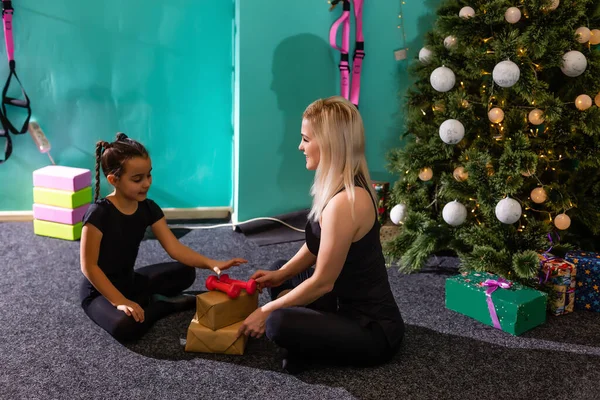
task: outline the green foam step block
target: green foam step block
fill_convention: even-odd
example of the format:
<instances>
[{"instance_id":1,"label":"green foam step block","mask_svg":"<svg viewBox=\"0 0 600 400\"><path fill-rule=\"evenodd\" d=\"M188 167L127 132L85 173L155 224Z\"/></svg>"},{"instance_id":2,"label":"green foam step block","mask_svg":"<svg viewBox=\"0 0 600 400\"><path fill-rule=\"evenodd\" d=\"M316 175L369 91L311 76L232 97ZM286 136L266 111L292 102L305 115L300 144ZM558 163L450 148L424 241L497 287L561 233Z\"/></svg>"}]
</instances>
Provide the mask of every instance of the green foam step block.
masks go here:
<instances>
[{"instance_id":1,"label":"green foam step block","mask_svg":"<svg viewBox=\"0 0 600 400\"><path fill-rule=\"evenodd\" d=\"M547 294L525 286L516 282L512 282L512 286L507 289L498 288L490 295L502 330L513 335L518 335L535 327L542 324L546 321ZM481 286L487 279L498 280L498 276L490 273L469 272L448 278L445 285L446 293L446 304L447 308L475 319L489 326L493 326L486 294L487 287Z\"/></svg>"},{"instance_id":2,"label":"green foam step block","mask_svg":"<svg viewBox=\"0 0 600 400\"><path fill-rule=\"evenodd\" d=\"M82 227L82 223L80 222L74 225L63 224L54 222L39 220L34 220L34 233L37 235L67 240L77 240L81 238Z\"/></svg>"},{"instance_id":3,"label":"green foam step block","mask_svg":"<svg viewBox=\"0 0 600 400\"><path fill-rule=\"evenodd\" d=\"M92 199L92 190L91 185L75 192L39 187L34 187L33 194L34 203L72 209L91 203Z\"/></svg>"}]
</instances>

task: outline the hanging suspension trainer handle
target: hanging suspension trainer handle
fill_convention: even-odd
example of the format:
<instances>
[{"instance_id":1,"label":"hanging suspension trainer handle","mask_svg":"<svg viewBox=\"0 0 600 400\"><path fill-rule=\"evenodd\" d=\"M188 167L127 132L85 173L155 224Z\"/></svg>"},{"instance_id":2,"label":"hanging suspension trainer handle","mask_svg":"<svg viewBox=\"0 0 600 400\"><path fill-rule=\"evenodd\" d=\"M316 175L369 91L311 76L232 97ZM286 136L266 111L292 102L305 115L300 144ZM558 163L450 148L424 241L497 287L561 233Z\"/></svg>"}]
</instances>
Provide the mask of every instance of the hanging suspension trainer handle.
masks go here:
<instances>
[{"instance_id":1,"label":"hanging suspension trainer handle","mask_svg":"<svg viewBox=\"0 0 600 400\"><path fill-rule=\"evenodd\" d=\"M12 32L12 19L14 10L12 6L12 2L9 0L2 0L3 7L2 16L5 35L5 41L8 59L9 63L14 60L14 44Z\"/></svg>"},{"instance_id":2,"label":"hanging suspension trainer handle","mask_svg":"<svg viewBox=\"0 0 600 400\"><path fill-rule=\"evenodd\" d=\"M334 22L330 29L330 46L340 52L340 88L341 96L349 100L358 108L360 92L362 65L365 55L364 48L363 25L362 20L364 0L333 0L331 4L330 12L339 2L343 2L343 7L342 16ZM352 68L350 68L348 51L350 47L350 21L351 1L354 6L354 15L356 24L355 45ZM342 43L341 47L337 47L337 32L341 24L343 28L342 39Z\"/></svg>"},{"instance_id":3,"label":"hanging suspension trainer handle","mask_svg":"<svg viewBox=\"0 0 600 400\"><path fill-rule=\"evenodd\" d=\"M9 75L2 91L2 97L0 117L3 127L14 134L22 134L27 132L29 121L31 117L31 112L30 101L20 80L16 72L16 63L14 57L14 45L12 25L12 21L14 9L10 0L2 0L3 9L2 14L3 23L7 56L9 65ZM21 129L17 129L10 121L8 117L6 107L8 105L26 109L28 113L25 121ZM13 75L19 85L24 99L20 99L9 97L7 93L11 83Z\"/></svg>"},{"instance_id":4,"label":"hanging suspension trainer handle","mask_svg":"<svg viewBox=\"0 0 600 400\"><path fill-rule=\"evenodd\" d=\"M0 165L8 160L12 153L13 148L12 144L12 140L10 136L9 132L5 126L3 120L1 124L3 126L0 130L0 139L4 138L5 140L4 151L4 159L0 160Z\"/></svg>"},{"instance_id":5,"label":"hanging suspension trainer handle","mask_svg":"<svg viewBox=\"0 0 600 400\"><path fill-rule=\"evenodd\" d=\"M349 49L350 29L350 20L349 20L351 8L350 4L350 0L332 0L330 11L341 1L343 4L342 16L334 22L330 29L330 45L332 47L340 52L340 61L339 65L340 75L340 86L341 96L349 100L350 100L350 72L349 57L348 53ZM342 25L342 42L341 47L337 47L337 32L340 25Z\"/></svg>"},{"instance_id":6,"label":"hanging suspension trainer handle","mask_svg":"<svg viewBox=\"0 0 600 400\"><path fill-rule=\"evenodd\" d=\"M9 75L2 91L2 100L0 103L0 139L5 138L4 153L4 159L0 160L0 164L6 162L12 154L13 147L10 133L17 134L23 134L28 131L28 127L31 116L31 112L30 101L16 72L16 65L14 57L13 23L12 22L14 9L10 0L2 0L2 17L5 40L6 51L9 67ZM9 120L6 107L7 105L27 109L27 116L21 129L17 129ZM23 99L12 98L7 95L13 76L19 84L21 91L23 95Z\"/></svg>"},{"instance_id":7,"label":"hanging suspension trainer handle","mask_svg":"<svg viewBox=\"0 0 600 400\"><path fill-rule=\"evenodd\" d=\"M364 47L363 24L362 17L364 0L353 0L354 8L356 37L355 42L355 47L353 55L352 82L350 101L358 108L360 93L360 89L362 65L365 56Z\"/></svg>"}]
</instances>

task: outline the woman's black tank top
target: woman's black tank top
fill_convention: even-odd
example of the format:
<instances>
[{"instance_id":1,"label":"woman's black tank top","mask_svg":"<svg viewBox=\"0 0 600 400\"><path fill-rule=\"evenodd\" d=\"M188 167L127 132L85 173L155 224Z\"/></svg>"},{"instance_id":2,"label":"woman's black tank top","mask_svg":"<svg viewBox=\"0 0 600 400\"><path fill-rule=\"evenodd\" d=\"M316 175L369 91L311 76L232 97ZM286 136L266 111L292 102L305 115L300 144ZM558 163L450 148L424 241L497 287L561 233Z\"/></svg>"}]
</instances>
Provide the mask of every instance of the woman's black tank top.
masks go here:
<instances>
[{"instance_id":1,"label":"woman's black tank top","mask_svg":"<svg viewBox=\"0 0 600 400\"><path fill-rule=\"evenodd\" d=\"M334 285L333 294L338 297L339 313L358 320L362 326L366 326L374 322L379 324L383 330L391 347L395 348L402 340L404 329L404 323L390 287L384 257L380 240L380 226L377 216L377 209L375 201L371 196L375 210L375 221L369 232L359 240L351 244L347 257L341 272ZM321 228L319 222L308 221L305 232L307 246L311 253L318 256L320 244ZM360 187L367 188L364 178L357 178L356 185Z\"/></svg>"}]
</instances>

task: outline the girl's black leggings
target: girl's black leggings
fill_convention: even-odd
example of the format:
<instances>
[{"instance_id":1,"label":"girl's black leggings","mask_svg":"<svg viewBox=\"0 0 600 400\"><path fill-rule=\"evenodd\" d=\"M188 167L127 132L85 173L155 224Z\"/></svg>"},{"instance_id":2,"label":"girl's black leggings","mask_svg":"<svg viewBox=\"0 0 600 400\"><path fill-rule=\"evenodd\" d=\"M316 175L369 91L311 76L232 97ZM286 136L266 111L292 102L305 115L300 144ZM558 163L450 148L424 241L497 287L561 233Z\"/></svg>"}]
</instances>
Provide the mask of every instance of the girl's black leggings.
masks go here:
<instances>
[{"instance_id":1,"label":"girl's black leggings","mask_svg":"<svg viewBox=\"0 0 600 400\"><path fill-rule=\"evenodd\" d=\"M390 348L382 328L374 322L365 327L361 326L358 321L337 313L337 298L329 293L305 307L290 307L276 310L269 315L266 322L266 336L280 347L287 350L288 356L293 358L342 365L366 366L379 364L388 361L396 353ZM314 269L310 268L278 287L270 289L272 299L276 299L278 294L284 290L293 288L312 275ZM285 264L286 260L281 260L274 263L270 270L276 270Z\"/></svg>"},{"instance_id":2,"label":"girl's black leggings","mask_svg":"<svg viewBox=\"0 0 600 400\"><path fill-rule=\"evenodd\" d=\"M177 262L171 262L152 265L135 270L135 284L132 295L126 298L139 304L144 310L144 323L136 322L134 318L117 309L102 295L89 295L89 283L84 276L80 288L80 298L83 309L90 319L119 341L125 342L137 339L144 335L156 321L174 312L181 310L181 304L172 303L161 301L152 301L151 296L156 293L165 296L175 296L192 285L196 277L196 269Z\"/></svg>"}]
</instances>

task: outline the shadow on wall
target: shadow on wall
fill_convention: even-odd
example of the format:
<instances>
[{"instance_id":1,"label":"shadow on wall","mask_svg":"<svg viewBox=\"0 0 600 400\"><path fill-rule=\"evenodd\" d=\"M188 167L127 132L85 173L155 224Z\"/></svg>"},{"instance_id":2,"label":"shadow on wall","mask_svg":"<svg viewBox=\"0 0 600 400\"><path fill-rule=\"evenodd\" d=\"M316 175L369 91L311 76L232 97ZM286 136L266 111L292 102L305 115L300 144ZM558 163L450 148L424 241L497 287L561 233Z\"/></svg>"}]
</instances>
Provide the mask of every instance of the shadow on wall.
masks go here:
<instances>
[{"instance_id":1,"label":"shadow on wall","mask_svg":"<svg viewBox=\"0 0 600 400\"><path fill-rule=\"evenodd\" d=\"M398 101L399 107L397 111L393 116L395 122L393 134L389 136L390 139L386 141L385 148L389 150L396 146L399 140L399 147L404 147L407 139L401 137L405 131L406 101L407 90L413 85L415 78L409 75L409 66L413 63L418 61L418 54L424 44L425 34L433 29L437 18L436 12L443 0L424 0L424 7L428 12L420 16L417 23L417 32L412 41L406 43L406 48L408 48L407 59L399 63L396 71L396 75L398 82Z\"/></svg>"},{"instance_id":2,"label":"shadow on wall","mask_svg":"<svg viewBox=\"0 0 600 400\"><path fill-rule=\"evenodd\" d=\"M308 105L316 99L336 95L336 74L337 66L334 62L329 45L324 39L312 34L302 34L289 37L280 42L274 52L272 68L273 80L270 88L276 94L278 107L282 114L283 120L283 129L279 133L274 133L274 137L280 141L279 152L281 163L278 167L277 185L284 197L290 199L307 198L312 180L313 174L305 169L305 159L298 149L300 142L300 130L302 119L302 114Z\"/></svg>"}]
</instances>

